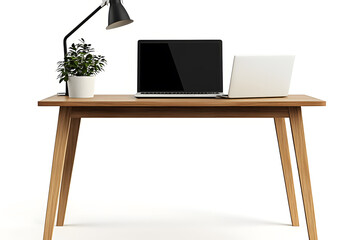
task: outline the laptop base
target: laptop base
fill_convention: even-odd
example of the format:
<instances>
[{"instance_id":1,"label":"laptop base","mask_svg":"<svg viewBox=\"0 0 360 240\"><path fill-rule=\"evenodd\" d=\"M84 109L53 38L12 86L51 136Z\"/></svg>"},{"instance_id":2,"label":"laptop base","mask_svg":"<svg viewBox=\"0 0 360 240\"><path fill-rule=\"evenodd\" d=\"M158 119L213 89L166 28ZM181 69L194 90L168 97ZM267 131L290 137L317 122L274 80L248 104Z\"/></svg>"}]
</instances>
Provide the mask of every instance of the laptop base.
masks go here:
<instances>
[{"instance_id":1,"label":"laptop base","mask_svg":"<svg viewBox=\"0 0 360 240\"><path fill-rule=\"evenodd\" d=\"M191 94L173 93L136 93L134 96L137 98L215 98L223 94L221 93L203 93L199 94L197 93Z\"/></svg>"}]
</instances>

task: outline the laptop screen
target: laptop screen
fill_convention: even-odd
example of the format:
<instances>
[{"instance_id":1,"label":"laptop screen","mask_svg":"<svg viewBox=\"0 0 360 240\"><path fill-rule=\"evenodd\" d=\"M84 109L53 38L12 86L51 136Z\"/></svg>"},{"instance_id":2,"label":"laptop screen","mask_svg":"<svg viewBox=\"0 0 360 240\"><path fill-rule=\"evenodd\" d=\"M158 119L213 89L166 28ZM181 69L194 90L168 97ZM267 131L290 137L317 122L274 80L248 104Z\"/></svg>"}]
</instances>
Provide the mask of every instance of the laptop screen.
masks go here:
<instances>
[{"instance_id":1,"label":"laptop screen","mask_svg":"<svg viewBox=\"0 0 360 240\"><path fill-rule=\"evenodd\" d=\"M223 88L222 65L222 44L221 40L139 40L138 45L138 92L222 92Z\"/></svg>"}]
</instances>

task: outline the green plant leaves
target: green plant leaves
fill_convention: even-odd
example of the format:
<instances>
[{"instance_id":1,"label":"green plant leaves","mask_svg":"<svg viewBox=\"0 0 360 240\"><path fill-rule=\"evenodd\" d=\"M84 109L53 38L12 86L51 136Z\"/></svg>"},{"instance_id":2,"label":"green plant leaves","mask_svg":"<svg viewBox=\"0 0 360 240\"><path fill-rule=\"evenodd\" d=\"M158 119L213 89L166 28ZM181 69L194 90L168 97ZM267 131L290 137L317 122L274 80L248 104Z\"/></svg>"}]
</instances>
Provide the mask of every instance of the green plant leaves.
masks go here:
<instances>
[{"instance_id":1,"label":"green plant leaves","mask_svg":"<svg viewBox=\"0 0 360 240\"><path fill-rule=\"evenodd\" d=\"M57 72L59 72L58 78L60 83L63 81L68 81L68 76L92 76L97 74L100 72L104 71L104 68L107 62L104 56L100 55L96 55L92 54L94 50L91 46L91 44L86 44L84 39L82 37L77 44L73 43L70 47L66 57L65 57L64 61L59 61L58 64Z\"/></svg>"}]
</instances>

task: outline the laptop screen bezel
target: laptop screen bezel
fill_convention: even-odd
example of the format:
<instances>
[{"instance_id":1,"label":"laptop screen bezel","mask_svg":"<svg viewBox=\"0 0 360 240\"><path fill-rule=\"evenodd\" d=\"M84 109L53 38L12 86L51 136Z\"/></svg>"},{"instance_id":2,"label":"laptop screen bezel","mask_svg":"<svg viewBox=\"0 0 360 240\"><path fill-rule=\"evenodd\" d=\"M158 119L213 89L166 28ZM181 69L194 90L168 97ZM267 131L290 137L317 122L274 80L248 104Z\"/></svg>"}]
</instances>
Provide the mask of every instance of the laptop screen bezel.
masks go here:
<instances>
[{"instance_id":1,"label":"laptop screen bezel","mask_svg":"<svg viewBox=\"0 0 360 240\"><path fill-rule=\"evenodd\" d=\"M140 70L141 47L141 44L146 43L181 43L185 42L190 43L208 43L210 42L217 43L220 49L220 64L219 68L220 72L220 78L218 89L220 90L217 92L223 92L223 57L222 40L216 39L211 39L206 40L138 40L138 49L137 70L137 92L140 93L140 83L141 85L140 79L141 75Z\"/></svg>"}]
</instances>

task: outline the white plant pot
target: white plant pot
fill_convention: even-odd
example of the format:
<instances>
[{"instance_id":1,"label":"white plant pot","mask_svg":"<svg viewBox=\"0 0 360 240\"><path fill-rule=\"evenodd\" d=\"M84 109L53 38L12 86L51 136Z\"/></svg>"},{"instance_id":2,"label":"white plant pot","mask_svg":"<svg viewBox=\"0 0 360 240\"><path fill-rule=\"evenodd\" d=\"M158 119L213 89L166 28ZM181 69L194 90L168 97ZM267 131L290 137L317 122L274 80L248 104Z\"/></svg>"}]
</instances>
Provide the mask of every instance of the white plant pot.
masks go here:
<instances>
[{"instance_id":1,"label":"white plant pot","mask_svg":"<svg viewBox=\"0 0 360 240\"><path fill-rule=\"evenodd\" d=\"M68 81L69 95L70 98L90 98L94 97L95 77L93 76L71 76Z\"/></svg>"}]
</instances>

